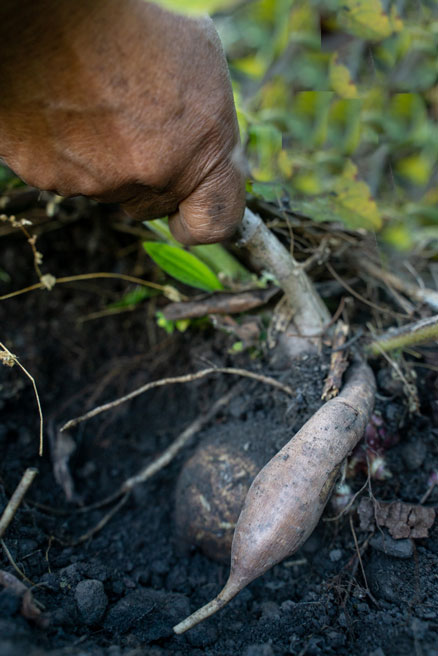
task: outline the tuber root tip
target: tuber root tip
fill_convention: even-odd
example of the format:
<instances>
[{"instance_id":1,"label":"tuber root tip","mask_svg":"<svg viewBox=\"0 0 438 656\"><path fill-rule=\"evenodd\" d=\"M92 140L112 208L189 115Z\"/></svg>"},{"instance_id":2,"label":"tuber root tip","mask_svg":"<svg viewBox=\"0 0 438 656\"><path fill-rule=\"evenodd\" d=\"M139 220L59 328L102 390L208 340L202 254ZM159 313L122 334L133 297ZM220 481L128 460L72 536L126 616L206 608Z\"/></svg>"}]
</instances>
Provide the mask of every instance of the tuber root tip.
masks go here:
<instances>
[{"instance_id":1,"label":"tuber root tip","mask_svg":"<svg viewBox=\"0 0 438 656\"><path fill-rule=\"evenodd\" d=\"M181 634L187 631L214 614L226 605L241 589L232 584L231 585L229 580L223 589L215 598L173 627L173 631L177 634Z\"/></svg>"}]
</instances>

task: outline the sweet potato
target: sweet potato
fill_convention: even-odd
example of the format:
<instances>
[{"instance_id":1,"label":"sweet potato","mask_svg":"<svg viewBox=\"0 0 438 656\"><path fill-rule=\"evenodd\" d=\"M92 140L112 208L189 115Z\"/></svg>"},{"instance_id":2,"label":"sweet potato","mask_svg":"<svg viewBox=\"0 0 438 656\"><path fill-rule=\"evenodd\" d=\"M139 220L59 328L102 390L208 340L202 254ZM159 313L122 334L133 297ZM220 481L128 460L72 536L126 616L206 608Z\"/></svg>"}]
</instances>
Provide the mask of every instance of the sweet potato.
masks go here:
<instances>
[{"instance_id":1,"label":"sweet potato","mask_svg":"<svg viewBox=\"0 0 438 656\"><path fill-rule=\"evenodd\" d=\"M357 363L351 367L344 387L340 395L324 404L298 432L265 466L253 481L237 524L233 539L230 576L225 586L216 598L174 627L175 633L183 633L224 606L241 590L253 580L298 549L309 536L315 527L325 506L343 461L362 436L373 408L375 389L374 376L366 363Z\"/></svg>"}]
</instances>

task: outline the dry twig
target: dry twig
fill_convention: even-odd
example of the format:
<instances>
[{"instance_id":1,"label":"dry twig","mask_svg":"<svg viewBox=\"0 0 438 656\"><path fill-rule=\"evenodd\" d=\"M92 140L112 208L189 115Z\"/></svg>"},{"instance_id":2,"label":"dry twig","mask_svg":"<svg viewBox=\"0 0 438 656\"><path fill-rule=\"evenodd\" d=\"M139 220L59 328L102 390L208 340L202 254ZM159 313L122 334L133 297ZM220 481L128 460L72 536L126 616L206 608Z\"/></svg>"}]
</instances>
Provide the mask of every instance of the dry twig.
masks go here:
<instances>
[{"instance_id":1,"label":"dry twig","mask_svg":"<svg viewBox=\"0 0 438 656\"><path fill-rule=\"evenodd\" d=\"M64 431L72 428L79 424L104 412L114 408L142 394L151 389L171 384L178 384L192 382L203 378L209 375L218 373L234 375L250 378L277 388L289 395L294 397L294 390L290 387L270 377L255 373L244 369L221 367L212 367L192 374L188 374L180 376L161 379L146 384L124 396L95 408L85 414L68 421L59 430Z\"/></svg>"},{"instance_id":2,"label":"dry twig","mask_svg":"<svg viewBox=\"0 0 438 656\"><path fill-rule=\"evenodd\" d=\"M17 487L5 508L0 519L0 539L4 534L22 502L23 499L38 472L37 468L28 468L24 473Z\"/></svg>"},{"instance_id":3,"label":"dry twig","mask_svg":"<svg viewBox=\"0 0 438 656\"><path fill-rule=\"evenodd\" d=\"M322 400L328 400L338 395L342 382L342 377L348 365L348 359L346 351L340 348L345 344L349 329L349 325L341 321L336 326L333 338L331 359L330 366L330 370L325 382L323 392L321 396Z\"/></svg>"},{"instance_id":4,"label":"dry twig","mask_svg":"<svg viewBox=\"0 0 438 656\"><path fill-rule=\"evenodd\" d=\"M176 320L203 317L209 314L234 314L248 311L266 304L273 296L279 292L279 288L273 287L266 289L255 289L237 293L217 293L201 298L179 303L171 303L166 306L163 311L164 317L168 320Z\"/></svg>"},{"instance_id":5,"label":"dry twig","mask_svg":"<svg viewBox=\"0 0 438 656\"><path fill-rule=\"evenodd\" d=\"M0 539L0 543L6 556L11 565L20 577L30 585L33 586L35 585L33 581L29 579L16 563L11 553L3 539Z\"/></svg>"},{"instance_id":6,"label":"dry twig","mask_svg":"<svg viewBox=\"0 0 438 656\"><path fill-rule=\"evenodd\" d=\"M405 281L396 275L378 266L369 259L359 258L356 262L358 266L370 275L386 284L388 287L392 287L398 291L404 294L409 298L421 303L425 303L435 311L438 311L438 292L434 290L419 286Z\"/></svg>"},{"instance_id":7,"label":"dry twig","mask_svg":"<svg viewBox=\"0 0 438 656\"><path fill-rule=\"evenodd\" d=\"M329 262L327 262L326 266L331 275L353 296L366 305L373 308L377 311L382 313L389 314L394 317L395 316L403 317L404 318L409 315L402 315L382 306L376 304L372 302L367 299L362 295L353 289L335 270Z\"/></svg>"},{"instance_id":8,"label":"dry twig","mask_svg":"<svg viewBox=\"0 0 438 656\"><path fill-rule=\"evenodd\" d=\"M85 280L104 279L116 279L159 290L168 298L173 301L182 300L186 297L181 294L173 287L169 285L162 285L150 282L137 277L124 274L111 273L107 272L96 272L63 277L53 280L56 285L81 281ZM42 282L39 282L22 289L0 296L0 301L6 300L23 294L32 291L40 289L47 289L47 285Z\"/></svg>"},{"instance_id":9,"label":"dry twig","mask_svg":"<svg viewBox=\"0 0 438 656\"><path fill-rule=\"evenodd\" d=\"M35 380L32 376L19 361L17 357L13 354L0 342L0 347L3 351L0 351L0 363L2 362L8 366L13 366L15 363L21 369L30 380L33 386L34 392L36 399L40 420L39 443L39 456L43 456L43 416L39 397Z\"/></svg>"},{"instance_id":10,"label":"dry twig","mask_svg":"<svg viewBox=\"0 0 438 656\"><path fill-rule=\"evenodd\" d=\"M97 525L90 529L76 540L68 544L75 546L89 539L102 529L127 501L131 492L136 486L145 482L169 464L193 436L201 430L208 422L212 420L221 409L228 404L236 393L237 384L224 395L217 400L206 413L197 417L172 443L158 458L125 481L115 493L98 502L81 509L82 512L88 512L109 504L121 498L117 505L113 508L99 521Z\"/></svg>"}]
</instances>

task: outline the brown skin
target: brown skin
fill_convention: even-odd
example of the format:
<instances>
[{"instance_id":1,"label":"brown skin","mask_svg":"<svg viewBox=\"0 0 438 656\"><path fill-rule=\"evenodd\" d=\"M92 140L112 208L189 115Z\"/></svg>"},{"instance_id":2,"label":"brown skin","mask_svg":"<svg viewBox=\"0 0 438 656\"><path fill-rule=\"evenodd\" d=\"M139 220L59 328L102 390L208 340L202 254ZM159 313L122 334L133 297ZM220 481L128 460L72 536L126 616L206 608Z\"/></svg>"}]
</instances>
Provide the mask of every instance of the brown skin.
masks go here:
<instances>
[{"instance_id":1,"label":"brown skin","mask_svg":"<svg viewBox=\"0 0 438 656\"><path fill-rule=\"evenodd\" d=\"M295 435L262 469L254 480L249 490L235 530L232 546L230 576L225 586L216 598L174 627L176 633L183 633L219 610L249 583L301 547L315 527L323 511L343 462L362 436L373 409L375 390L375 383L372 371L366 363L357 363L349 370L345 386L340 395L324 404Z\"/></svg>"},{"instance_id":2,"label":"brown skin","mask_svg":"<svg viewBox=\"0 0 438 656\"><path fill-rule=\"evenodd\" d=\"M241 219L244 207L244 178L239 159L239 135L228 71L219 39L209 18L191 19L165 11L152 3L138 0L1 0L0 12L0 157L27 183L42 189L54 190L64 196L81 194L106 202L119 202L136 219L152 219L168 214L173 235L183 243L214 242L230 236Z\"/></svg>"},{"instance_id":3,"label":"brown skin","mask_svg":"<svg viewBox=\"0 0 438 656\"><path fill-rule=\"evenodd\" d=\"M247 493L251 483L260 468L251 456L244 452L240 445L213 443L200 446L184 466L178 479L175 494L175 507L174 518L177 546L183 553L190 547L196 546L214 561L229 562L234 529Z\"/></svg>"}]
</instances>

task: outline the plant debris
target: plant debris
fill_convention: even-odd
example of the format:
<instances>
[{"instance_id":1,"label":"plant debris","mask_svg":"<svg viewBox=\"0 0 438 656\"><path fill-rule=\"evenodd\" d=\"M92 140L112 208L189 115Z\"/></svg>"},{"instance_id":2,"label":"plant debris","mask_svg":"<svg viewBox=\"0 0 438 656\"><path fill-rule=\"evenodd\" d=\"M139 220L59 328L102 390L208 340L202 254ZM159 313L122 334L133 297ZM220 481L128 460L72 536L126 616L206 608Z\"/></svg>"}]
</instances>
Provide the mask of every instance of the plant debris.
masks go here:
<instances>
[{"instance_id":1,"label":"plant debris","mask_svg":"<svg viewBox=\"0 0 438 656\"><path fill-rule=\"evenodd\" d=\"M360 503L358 508L358 512L360 519L360 528L365 531L374 531L378 527L386 527L393 539L414 538L427 538L429 534L429 529L433 526L436 514L434 509L426 506L409 504L398 501L386 503L367 498L363 498Z\"/></svg>"}]
</instances>

